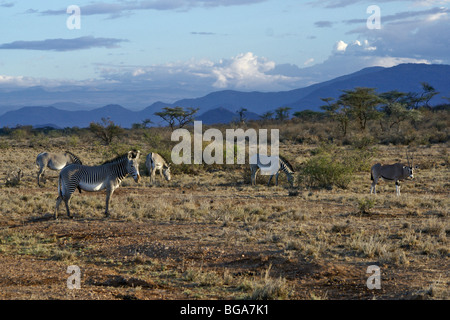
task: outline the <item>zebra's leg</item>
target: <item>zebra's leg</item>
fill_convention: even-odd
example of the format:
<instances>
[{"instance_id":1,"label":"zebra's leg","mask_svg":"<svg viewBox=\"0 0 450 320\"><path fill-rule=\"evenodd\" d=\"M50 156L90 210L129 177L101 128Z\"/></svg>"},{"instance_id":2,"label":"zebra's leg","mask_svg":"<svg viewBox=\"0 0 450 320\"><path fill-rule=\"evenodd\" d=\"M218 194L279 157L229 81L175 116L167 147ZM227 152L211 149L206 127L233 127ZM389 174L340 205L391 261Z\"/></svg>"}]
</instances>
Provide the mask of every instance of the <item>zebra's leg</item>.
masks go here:
<instances>
[{"instance_id":1,"label":"zebra's leg","mask_svg":"<svg viewBox=\"0 0 450 320\"><path fill-rule=\"evenodd\" d=\"M40 179L43 175L45 170L45 167L41 167L38 173L37 178L37 183L39 187L41 187L40 183Z\"/></svg>"},{"instance_id":2,"label":"zebra's leg","mask_svg":"<svg viewBox=\"0 0 450 320\"><path fill-rule=\"evenodd\" d=\"M70 212L69 204L70 204L71 195L64 197L65 206L66 206L67 215L69 219L73 217Z\"/></svg>"},{"instance_id":3,"label":"zebra's leg","mask_svg":"<svg viewBox=\"0 0 450 320\"><path fill-rule=\"evenodd\" d=\"M276 186L278 186L278 182L279 172L277 172L276 177Z\"/></svg>"},{"instance_id":4,"label":"zebra's leg","mask_svg":"<svg viewBox=\"0 0 450 320\"><path fill-rule=\"evenodd\" d=\"M109 206L110 206L110 202L112 195L114 192L114 188L107 188L106 193L106 201L105 216L106 218L110 217Z\"/></svg>"},{"instance_id":5,"label":"zebra's leg","mask_svg":"<svg viewBox=\"0 0 450 320\"><path fill-rule=\"evenodd\" d=\"M151 170L150 182L153 186L155 182L155 176L156 170L154 169Z\"/></svg>"},{"instance_id":6,"label":"zebra's leg","mask_svg":"<svg viewBox=\"0 0 450 320\"><path fill-rule=\"evenodd\" d=\"M271 175L268 182L267 186L271 186L270 185L273 175Z\"/></svg>"},{"instance_id":7,"label":"zebra's leg","mask_svg":"<svg viewBox=\"0 0 450 320\"><path fill-rule=\"evenodd\" d=\"M256 185L256 179L255 181L256 175L256 170L254 170L251 166L251 184L252 186Z\"/></svg>"},{"instance_id":8,"label":"zebra's leg","mask_svg":"<svg viewBox=\"0 0 450 320\"><path fill-rule=\"evenodd\" d=\"M60 204L62 200L62 197L60 196L59 195L56 201L56 205L55 210L54 219L57 219L58 217L58 209Z\"/></svg>"}]
</instances>

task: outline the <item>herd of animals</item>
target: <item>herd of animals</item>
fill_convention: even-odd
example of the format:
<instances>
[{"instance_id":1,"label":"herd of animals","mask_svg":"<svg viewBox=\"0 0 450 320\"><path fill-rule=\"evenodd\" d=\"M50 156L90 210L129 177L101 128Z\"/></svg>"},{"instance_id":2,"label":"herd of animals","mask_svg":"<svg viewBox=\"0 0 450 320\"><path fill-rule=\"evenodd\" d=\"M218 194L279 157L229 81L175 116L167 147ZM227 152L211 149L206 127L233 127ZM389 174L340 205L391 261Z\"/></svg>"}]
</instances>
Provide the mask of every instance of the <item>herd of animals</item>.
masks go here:
<instances>
[{"instance_id":1,"label":"herd of animals","mask_svg":"<svg viewBox=\"0 0 450 320\"><path fill-rule=\"evenodd\" d=\"M58 183L58 197L56 203L55 220L58 216L58 208L61 202L65 202L67 214L71 219L69 204L75 190L92 192L106 190L106 205L105 214L108 218L110 200L114 190L118 188L125 177L131 175L136 183L141 179L139 168L140 151L134 150L97 166L91 166L83 165L81 160L71 152L57 153L44 152L37 155L36 164L39 168L37 182L40 187L40 181L46 169L60 171ZM372 182L370 193L376 193L376 186L380 178L384 180L395 182L397 196L400 196L400 181L410 178L414 178L414 172L413 157L407 154L408 165L400 163L388 165L375 164L371 169L371 178ZM151 152L146 157L145 165L150 175L150 183L154 184L157 169L161 177L171 181L170 164L161 155ZM283 171L292 187L294 182L294 169L288 160L279 155L277 165L271 173L268 184L270 185L272 177L276 175L276 185L278 185L278 175ZM267 164L259 159L263 156L255 155L256 159L250 161L251 177L251 184L256 186L256 176L258 172L262 172L269 169Z\"/></svg>"}]
</instances>

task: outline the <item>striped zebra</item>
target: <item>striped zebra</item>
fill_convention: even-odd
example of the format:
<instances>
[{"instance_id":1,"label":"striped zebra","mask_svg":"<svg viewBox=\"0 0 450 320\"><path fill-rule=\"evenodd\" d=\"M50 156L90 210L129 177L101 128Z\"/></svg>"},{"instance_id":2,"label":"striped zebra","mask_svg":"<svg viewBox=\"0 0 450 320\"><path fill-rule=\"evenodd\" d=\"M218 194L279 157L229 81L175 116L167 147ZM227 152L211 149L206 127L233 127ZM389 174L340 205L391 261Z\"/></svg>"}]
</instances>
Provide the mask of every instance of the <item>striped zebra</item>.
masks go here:
<instances>
[{"instance_id":1,"label":"striped zebra","mask_svg":"<svg viewBox=\"0 0 450 320\"><path fill-rule=\"evenodd\" d=\"M109 217L109 209L110 199L115 189L119 187L121 183L128 174L132 175L136 183L140 181L139 166L139 161L140 151L129 151L127 154L120 156L101 165L97 166L87 166L76 164L69 165L62 169L59 176L58 191L59 195L56 202L55 219L58 217L58 207L64 199L68 217L71 217L69 206L70 200L76 188L80 188L83 190L92 192L106 190L106 203L105 216Z\"/></svg>"},{"instance_id":2,"label":"striped zebra","mask_svg":"<svg viewBox=\"0 0 450 320\"><path fill-rule=\"evenodd\" d=\"M73 163L82 164L81 160L71 152L67 151L63 153L55 153L43 152L38 155L36 159L36 164L39 168L39 171L37 175L37 181L39 187L40 185L40 178L43 176L46 169L47 168L58 171L62 169L67 165Z\"/></svg>"},{"instance_id":3,"label":"striped zebra","mask_svg":"<svg viewBox=\"0 0 450 320\"><path fill-rule=\"evenodd\" d=\"M271 174L267 185L270 186L271 181L273 176L276 175L276 184L278 187L278 177L281 171L282 171L286 174L288 181L293 188L294 182L294 177L295 171L290 163L284 157L280 156L276 157L272 157L255 154L250 158L251 180L251 185L256 185L256 177L258 172L261 171L262 174L267 175ZM277 159L279 163L271 164L270 160Z\"/></svg>"}]
</instances>

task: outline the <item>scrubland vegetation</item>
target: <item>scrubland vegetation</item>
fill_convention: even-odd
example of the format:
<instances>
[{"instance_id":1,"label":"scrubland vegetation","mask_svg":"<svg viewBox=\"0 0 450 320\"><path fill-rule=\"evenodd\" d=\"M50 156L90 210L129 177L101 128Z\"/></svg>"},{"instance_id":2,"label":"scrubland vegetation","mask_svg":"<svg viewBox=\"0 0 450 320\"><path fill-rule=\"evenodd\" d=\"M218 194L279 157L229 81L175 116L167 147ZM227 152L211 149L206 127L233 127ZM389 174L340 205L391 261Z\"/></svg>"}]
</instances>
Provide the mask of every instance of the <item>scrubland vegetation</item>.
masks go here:
<instances>
[{"instance_id":1,"label":"scrubland vegetation","mask_svg":"<svg viewBox=\"0 0 450 320\"><path fill-rule=\"evenodd\" d=\"M416 109L420 116L408 117L397 123L386 114L368 119L363 128L356 117L349 115L345 135L336 114L308 112L299 113L291 120L270 119L217 126L221 131L229 128L280 129L280 152L296 169L296 185L291 189L284 174L280 174L280 186L266 187L267 177L259 176L257 186L251 187L249 165L172 165L173 179L169 183L158 178L155 186L151 186L144 164L147 152L158 152L168 159L173 145L170 128L136 126L132 129L122 129L106 143L92 129L34 130L26 127L4 128L0 137L0 265L0 299L65 299L449 299L449 151L449 109ZM129 177L113 195L111 218L103 217L105 197L103 193L75 193L71 205L75 220L68 220L63 213L58 221L52 220L57 192L57 173L48 171L44 188L37 187L35 157L42 151L72 151L87 165L99 164L131 149L139 149L142 153L140 170L143 179L138 185ZM402 182L402 196L396 197L393 182L380 182L377 196L370 194L370 167L375 163L406 162L406 150L413 152L419 169L414 180ZM67 265L79 265L83 273L81 290L71 291L66 288ZM368 290L366 268L377 264L381 269L381 290Z\"/></svg>"}]
</instances>

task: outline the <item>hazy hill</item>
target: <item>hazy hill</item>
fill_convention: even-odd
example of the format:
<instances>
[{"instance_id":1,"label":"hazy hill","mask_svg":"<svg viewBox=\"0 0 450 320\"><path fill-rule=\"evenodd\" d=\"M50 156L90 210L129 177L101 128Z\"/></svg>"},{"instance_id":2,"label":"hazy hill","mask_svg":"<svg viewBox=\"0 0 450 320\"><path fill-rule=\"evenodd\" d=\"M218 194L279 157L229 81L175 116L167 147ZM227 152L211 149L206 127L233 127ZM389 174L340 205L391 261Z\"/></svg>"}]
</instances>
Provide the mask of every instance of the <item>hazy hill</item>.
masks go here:
<instances>
[{"instance_id":1,"label":"hazy hill","mask_svg":"<svg viewBox=\"0 0 450 320\"><path fill-rule=\"evenodd\" d=\"M320 98L332 97L337 98L342 94L342 90L348 90L357 87L367 87L376 88L378 92L385 92L395 90L420 93L422 89L421 83L426 82L433 86L439 94L431 102L432 106L446 102L441 97L450 97L450 65L403 64L391 68L373 67L304 88L280 92L242 92L229 90L214 92L202 97L194 99L183 99L171 104L162 102L158 102L140 111L132 111L116 103L92 110L83 110L85 106L81 107L75 103L54 104L50 106L25 107L18 110L10 111L0 116L0 127L22 125L40 126L44 124L52 123L60 127L87 127L92 122L99 122L103 118L109 118L114 122L124 127L130 127L134 123L140 123L145 119L151 119L155 125L164 125L160 118L153 114L165 107L174 106L201 108L196 119L201 120L206 124L226 123L238 118L236 111L242 108L248 109L247 120L258 119L260 115L268 111L272 111L279 107L288 106L292 108L291 113L307 109L314 110L320 110L320 106L324 104ZM40 88L33 88L34 93L44 94L44 90ZM95 99L95 92L90 93ZM124 91L124 95L131 94ZM69 111L72 106L75 110Z\"/></svg>"}]
</instances>

